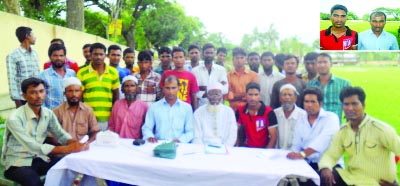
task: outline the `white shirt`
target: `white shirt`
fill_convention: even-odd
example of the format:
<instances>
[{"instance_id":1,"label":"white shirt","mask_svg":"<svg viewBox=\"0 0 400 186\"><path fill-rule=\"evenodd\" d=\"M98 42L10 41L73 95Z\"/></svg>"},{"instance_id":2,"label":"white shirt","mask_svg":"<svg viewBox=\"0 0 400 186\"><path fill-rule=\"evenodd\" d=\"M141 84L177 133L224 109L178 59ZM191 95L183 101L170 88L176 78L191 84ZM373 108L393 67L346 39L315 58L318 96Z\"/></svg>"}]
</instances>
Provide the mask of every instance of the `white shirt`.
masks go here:
<instances>
[{"instance_id":1,"label":"white shirt","mask_svg":"<svg viewBox=\"0 0 400 186\"><path fill-rule=\"evenodd\" d=\"M272 88L275 82L285 78L285 76L278 72L274 71L272 71L271 75L267 76L264 71L263 71L258 74L258 77L260 85L261 92L260 90L261 96L261 100L266 104L264 105L270 106L270 101L272 92Z\"/></svg>"},{"instance_id":2,"label":"white shirt","mask_svg":"<svg viewBox=\"0 0 400 186\"><path fill-rule=\"evenodd\" d=\"M308 156L307 159L308 162L318 163L323 153L326 151L330 144L333 136L339 129L340 124L338 116L332 112L326 111L321 108L319 114L317 118L311 126L308 120L308 116L306 115L300 118L296 124L293 138L291 150L297 152L303 151L308 148L313 148L316 152Z\"/></svg>"},{"instance_id":3,"label":"white shirt","mask_svg":"<svg viewBox=\"0 0 400 186\"><path fill-rule=\"evenodd\" d=\"M194 113L194 123L193 121L194 129L194 136L193 143L213 143L218 144L222 143L228 146L234 146L237 138L237 128L238 128L233 110L229 107L222 104L218 104L218 112L215 113L208 110L208 104L200 107Z\"/></svg>"},{"instance_id":4,"label":"white shirt","mask_svg":"<svg viewBox=\"0 0 400 186\"><path fill-rule=\"evenodd\" d=\"M217 81L218 82L222 84L223 84L222 94L224 95L228 93L229 85L226 72L224 68L225 67L223 67L219 65L213 64L211 68L211 73L209 74L207 69L204 64L200 64L200 65L192 69L192 73L196 76L198 86L207 86L213 82ZM204 95L205 91L198 91L196 95L199 100L199 107L208 103L208 99L206 98L202 98L203 94ZM224 83L221 82L226 82Z\"/></svg>"},{"instance_id":5,"label":"white shirt","mask_svg":"<svg viewBox=\"0 0 400 186\"><path fill-rule=\"evenodd\" d=\"M296 106L288 118L285 117L285 114L282 108L283 107L280 107L274 110L275 113L277 118L278 124L278 135L277 148L282 149L289 150L292 145L293 136L294 134L294 129L297 121L302 117L306 116L306 112L302 109Z\"/></svg>"}]
</instances>

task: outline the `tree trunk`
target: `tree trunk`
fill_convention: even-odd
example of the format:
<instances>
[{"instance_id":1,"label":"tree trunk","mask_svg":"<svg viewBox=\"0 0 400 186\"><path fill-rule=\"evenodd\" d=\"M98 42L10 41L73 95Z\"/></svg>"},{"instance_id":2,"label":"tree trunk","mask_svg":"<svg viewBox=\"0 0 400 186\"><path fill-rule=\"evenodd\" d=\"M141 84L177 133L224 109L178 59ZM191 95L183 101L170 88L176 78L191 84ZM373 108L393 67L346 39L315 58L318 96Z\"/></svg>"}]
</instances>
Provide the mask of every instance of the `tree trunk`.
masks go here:
<instances>
[{"instance_id":1,"label":"tree trunk","mask_svg":"<svg viewBox=\"0 0 400 186\"><path fill-rule=\"evenodd\" d=\"M135 34L133 29L128 29L126 30L125 30L122 32L123 36L124 37L126 41L126 45L131 48L134 49L136 48L134 47L136 47L134 34Z\"/></svg>"},{"instance_id":2,"label":"tree trunk","mask_svg":"<svg viewBox=\"0 0 400 186\"><path fill-rule=\"evenodd\" d=\"M20 15L20 5L19 0L3 0L4 5L6 9L6 12L18 15Z\"/></svg>"},{"instance_id":3,"label":"tree trunk","mask_svg":"<svg viewBox=\"0 0 400 186\"><path fill-rule=\"evenodd\" d=\"M81 31L85 30L84 29L84 0L67 0L67 27L73 29Z\"/></svg>"}]
</instances>

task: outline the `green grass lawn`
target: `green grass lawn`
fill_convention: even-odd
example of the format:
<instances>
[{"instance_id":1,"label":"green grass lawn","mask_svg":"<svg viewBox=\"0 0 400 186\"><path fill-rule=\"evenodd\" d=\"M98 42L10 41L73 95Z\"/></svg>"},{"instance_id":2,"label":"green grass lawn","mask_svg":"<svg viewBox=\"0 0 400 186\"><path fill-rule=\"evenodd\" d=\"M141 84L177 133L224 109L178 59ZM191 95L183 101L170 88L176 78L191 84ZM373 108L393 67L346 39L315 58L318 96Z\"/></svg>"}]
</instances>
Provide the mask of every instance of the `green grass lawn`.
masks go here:
<instances>
[{"instance_id":1,"label":"green grass lawn","mask_svg":"<svg viewBox=\"0 0 400 186\"><path fill-rule=\"evenodd\" d=\"M348 79L352 84L354 86L359 86L363 88L366 93L366 113L389 124L395 128L398 134L400 134L400 127L399 123L400 119L400 114L399 110L400 106L400 94L399 90L400 84L400 67L393 67L367 66L355 66L333 67L333 74L340 77ZM397 164L397 178L400 180L400 163Z\"/></svg>"},{"instance_id":2,"label":"green grass lawn","mask_svg":"<svg viewBox=\"0 0 400 186\"><path fill-rule=\"evenodd\" d=\"M348 20L347 22L346 20L346 26L347 26L351 29L357 31L358 33L362 32L371 28L370 23L366 21L357 20L357 21L352 20ZM385 31L390 33L394 35L397 39L400 44L400 38L396 36L398 35L398 29L400 25L400 21L388 21L385 26L384 29ZM332 25L331 21L329 20L320 20L320 30L326 29L330 26Z\"/></svg>"}]
</instances>

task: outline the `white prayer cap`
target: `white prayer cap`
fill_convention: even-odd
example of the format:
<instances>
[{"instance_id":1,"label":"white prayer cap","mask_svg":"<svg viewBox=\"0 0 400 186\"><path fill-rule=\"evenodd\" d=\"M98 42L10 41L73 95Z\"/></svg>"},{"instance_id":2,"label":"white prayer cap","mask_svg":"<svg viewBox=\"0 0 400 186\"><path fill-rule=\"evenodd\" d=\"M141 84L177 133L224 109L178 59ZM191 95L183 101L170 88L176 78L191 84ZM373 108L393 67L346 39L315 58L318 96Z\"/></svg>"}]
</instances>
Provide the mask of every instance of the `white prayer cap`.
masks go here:
<instances>
[{"instance_id":1,"label":"white prayer cap","mask_svg":"<svg viewBox=\"0 0 400 186\"><path fill-rule=\"evenodd\" d=\"M82 86L81 82L78 78L74 77L67 77L69 78L65 78L63 81L64 89L72 85Z\"/></svg>"},{"instance_id":2,"label":"white prayer cap","mask_svg":"<svg viewBox=\"0 0 400 186\"><path fill-rule=\"evenodd\" d=\"M131 80L137 85L138 83L138 81L136 77L131 75L128 75L124 77L122 81L122 83L123 85L126 81Z\"/></svg>"},{"instance_id":3,"label":"white prayer cap","mask_svg":"<svg viewBox=\"0 0 400 186\"><path fill-rule=\"evenodd\" d=\"M282 86L281 85L280 92L281 92L285 89L290 89L294 91L296 95L300 95L299 94L296 89L292 84L286 84Z\"/></svg>"},{"instance_id":4,"label":"white prayer cap","mask_svg":"<svg viewBox=\"0 0 400 186\"><path fill-rule=\"evenodd\" d=\"M214 82L210 83L207 87L207 91L209 91L215 89L222 91L223 87L223 85L221 83L217 82Z\"/></svg>"}]
</instances>

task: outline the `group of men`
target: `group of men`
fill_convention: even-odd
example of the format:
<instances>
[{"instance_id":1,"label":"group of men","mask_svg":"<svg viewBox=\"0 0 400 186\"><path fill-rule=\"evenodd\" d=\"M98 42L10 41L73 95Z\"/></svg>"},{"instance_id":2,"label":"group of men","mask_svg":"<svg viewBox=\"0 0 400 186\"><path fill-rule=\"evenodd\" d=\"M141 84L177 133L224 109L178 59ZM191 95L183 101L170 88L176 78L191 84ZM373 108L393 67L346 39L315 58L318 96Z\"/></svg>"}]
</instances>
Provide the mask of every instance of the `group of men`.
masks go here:
<instances>
[{"instance_id":1,"label":"group of men","mask_svg":"<svg viewBox=\"0 0 400 186\"><path fill-rule=\"evenodd\" d=\"M348 11L346 7L342 5L338 4L332 7L330 11L330 19L332 23L330 27L325 30L320 30L320 49L323 50L399 50L399 45L396 37L392 34L384 30L387 18L385 13L380 11L376 11L371 13L369 17L369 21L371 28L365 31L358 33L346 26L347 16Z\"/></svg>"},{"instance_id":2,"label":"group of men","mask_svg":"<svg viewBox=\"0 0 400 186\"><path fill-rule=\"evenodd\" d=\"M306 74L296 74L300 59L293 55L282 54L275 55L271 52L247 54L243 48L233 48L232 55L234 69L227 73L223 61L215 62L215 47L208 43L201 48L193 44L188 50L191 64L186 64L186 51L180 47L161 47L158 53L160 64L152 70L154 57L152 51L140 51L137 56L139 69L133 69L135 50L127 48L123 53L126 69L119 66L122 50L117 46L112 45L107 49L102 43L95 43L83 46L83 52L87 60L75 73L72 62L67 64L65 43L54 43L50 45L48 52L50 63L45 70L40 73L36 52L30 47L36 40L31 28L19 27L15 33L22 45L8 56L7 63L11 98L15 101L17 108L7 119L2 158L6 177L24 185L35 185L40 182L39 175L44 174L58 159L59 155L88 149L88 142L78 143L86 134L90 137L89 142L93 141L100 130L110 130L119 134L121 138L143 139L149 142L167 140L179 143L223 144L229 146L239 146L261 148L278 148L292 151L286 155L290 159L304 159L317 171L321 171L321 180L327 185L342 183L349 185L361 183L378 183L390 185L397 185L396 172L393 153L400 154L400 138L390 126L364 114L365 94L361 88L351 86L347 80L332 75L330 71L332 66L331 57L325 53L310 53L305 56ZM350 156L349 167L344 170L340 158L344 151ZM281 71L276 72L273 68L280 55ZM339 128L343 110L348 123ZM380 166L379 171L370 169L375 166ZM204 61L199 61L200 49ZM375 161L363 161L374 156ZM104 62L107 56L110 60L109 65ZM224 105L224 100L229 101L229 106ZM226 56L226 50L220 49L222 53ZM364 177L370 179L361 179L365 182L356 181ZM248 60L250 69L245 68Z\"/></svg>"}]
</instances>

